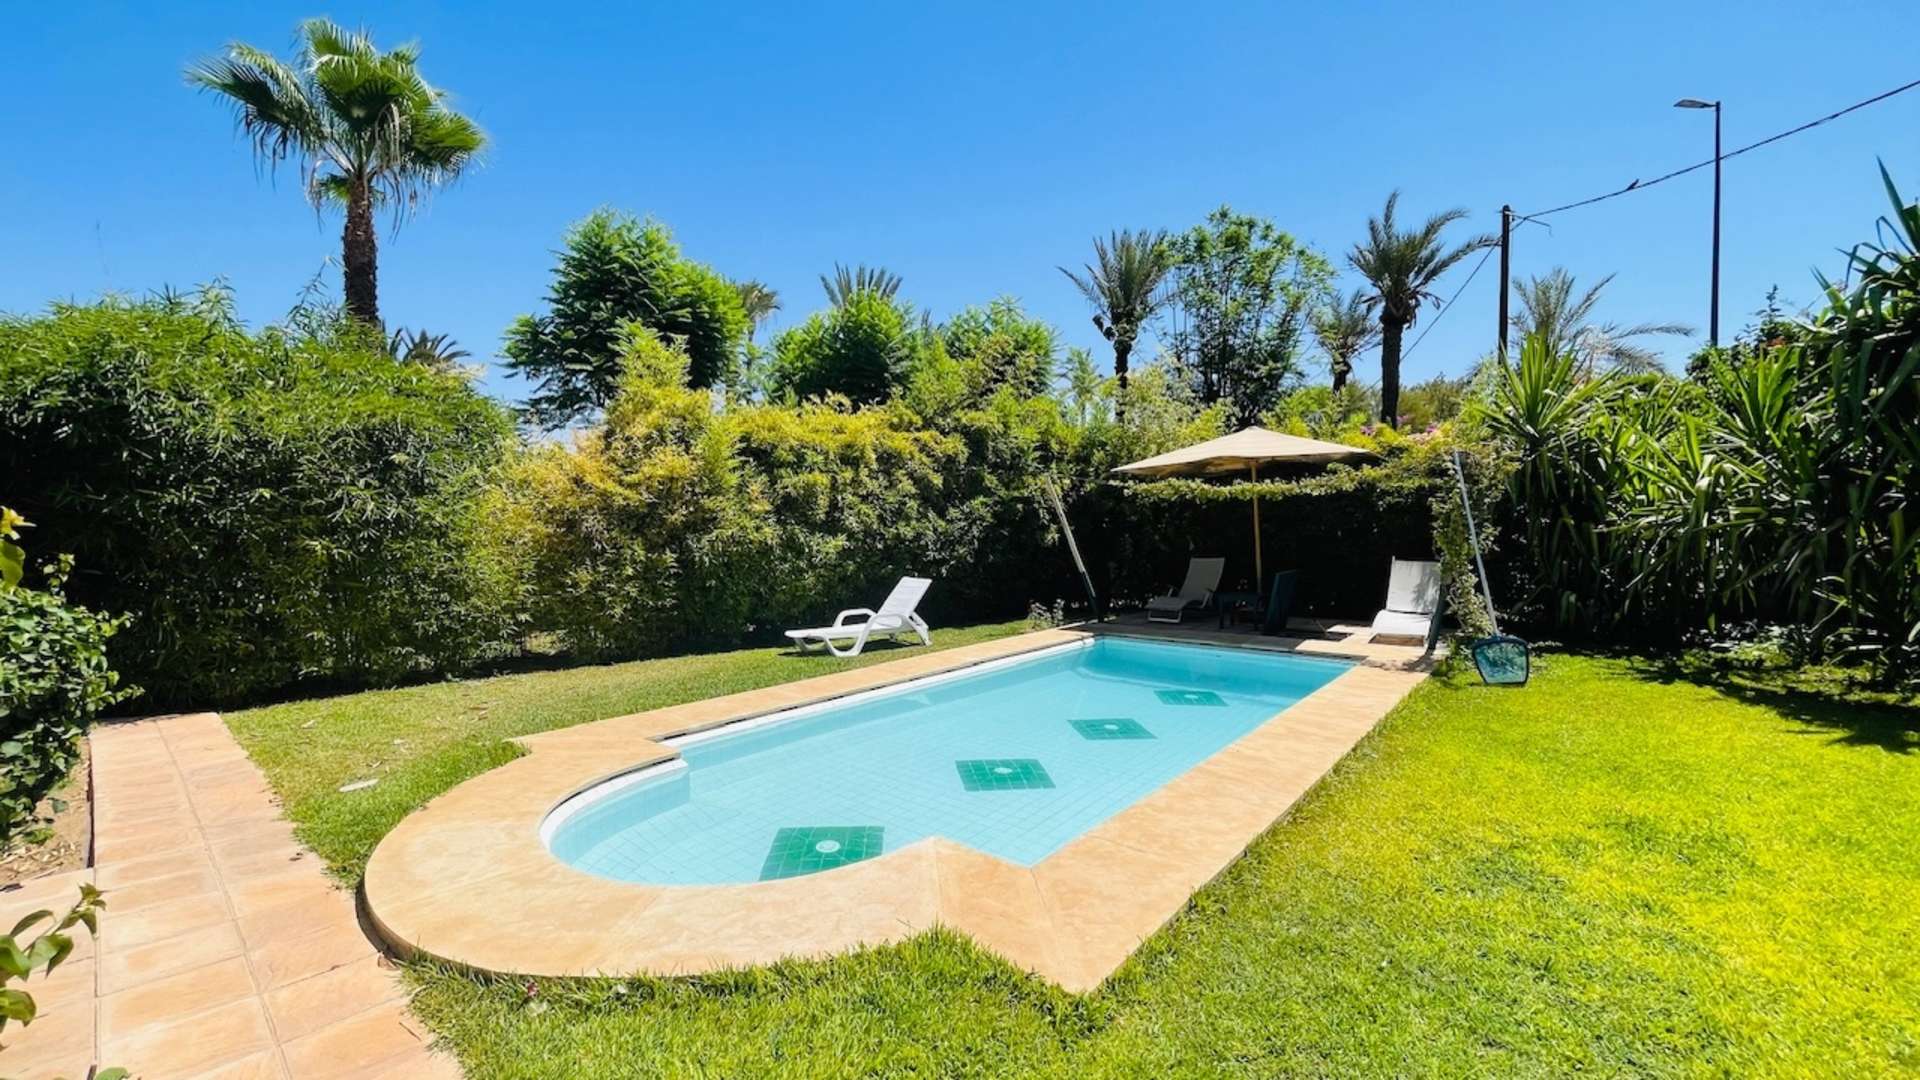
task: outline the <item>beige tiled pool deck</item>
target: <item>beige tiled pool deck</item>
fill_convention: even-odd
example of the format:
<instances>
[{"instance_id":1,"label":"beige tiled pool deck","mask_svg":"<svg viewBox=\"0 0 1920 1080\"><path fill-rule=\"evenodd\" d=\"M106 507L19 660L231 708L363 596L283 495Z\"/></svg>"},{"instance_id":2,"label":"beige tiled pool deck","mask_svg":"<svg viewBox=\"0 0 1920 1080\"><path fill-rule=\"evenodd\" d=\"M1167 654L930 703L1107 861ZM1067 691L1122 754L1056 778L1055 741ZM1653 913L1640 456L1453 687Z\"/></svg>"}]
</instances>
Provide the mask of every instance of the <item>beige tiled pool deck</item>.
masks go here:
<instances>
[{"instance_id":1,"label":"beige tiled pool deck","mask_svg":"<svg viewBox=\"0 0 1920 1080\"><path fill-rule=\"evenodd\" d=\"M229 1078L459 1077L452 1058L428 1052L430 1035L407 1011L404 986L358 920L353 896L331 883L318 859L296 841L261 775L214 713L102 725L91 734L95 857L88 868L39 879L0 895L0 914L9 924L36 908L66 909L83 881L98 885L107 898L97 941L79 932L74 955L51 976L28 981L41 1013L31 1026L10 1025L0 1036L0 1076L21 1080L60 1076L83 1080L94 1064L125 1066L143 1080L186 1077Z\"/></svg>"},{"instance_id":2,"label":"beige tiled pool deck","mask_svg":"<svg viewBox=\"0 0 1920 1080\"><path fill-rule=\"evenodd\" d=\"M1338 626L1325 638L1270 638L1206 629L1212 622L1172 630L1133 624L1046 631L902 659L760 690L569 727L520 739L531 753L452 789L403 821L381 842L368 864L364 885L368 911L382 935L397 948L489 972L535 975L691 974L899 941L940 924L959 930L1016 965L1073 991L1093 990L1316 782L1424 676L1416 648L1363 643L1363 628ZM538 836L542 819L566 798L610 777L677 756L661 739L1085 638L1089 632L1135 634L1341 656L1362 661L1322 688L1031 868L935 836L832 872L740 885L660 886L615 882L579 871L555 859Z\"/></svg>"}]
</instances>

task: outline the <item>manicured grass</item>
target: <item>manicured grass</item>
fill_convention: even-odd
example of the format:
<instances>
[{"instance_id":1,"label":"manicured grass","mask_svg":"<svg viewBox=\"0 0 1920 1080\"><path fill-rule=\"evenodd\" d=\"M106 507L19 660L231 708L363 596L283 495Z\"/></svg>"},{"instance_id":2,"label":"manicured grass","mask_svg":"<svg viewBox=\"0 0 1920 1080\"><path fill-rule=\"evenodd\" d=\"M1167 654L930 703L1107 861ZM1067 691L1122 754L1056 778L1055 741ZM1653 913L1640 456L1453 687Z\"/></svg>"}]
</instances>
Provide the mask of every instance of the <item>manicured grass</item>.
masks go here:
<instances>
[{"instance_id":1,"label":"manicured grass","mask_svg":"<svg viewBox=\"0 0 1920 1080\"><path fill-rule=\"evenodd\" d=\"M1498 691L1459 677L1425 684L1314 793L1095 994L1074 999L1020 975L951 933L848 957L688 980L486 981L420 968L416 1007L479 1077L838 1075L1014 1076L1531 1075L1870 1075L1920 1069L1920 743L1913 704L1843 700L1751 679L1703 681L1633 660L1546 656L1530 688ZM374 820L327 786L354 771L316 735L301 754L279 745L301 713L235 718L282 783L314 753L331 762L326 782L299 781L298 814L337 851L359 851ZM360 753L397 759L382 724L408 716L408 739L458 737L458 725L432 725L376 695L299 707L350 730ZM570 699L604 694L591 677L572 673L512 700L553 718L595 711ZM442 747L439 765L407 782L409 799L482 761ZM483 685L426 690L466 711L502 697ZM487 733L520 728L488 719ZM624 693L648 695L636 676Z\"/></svg>"},{"instance_id":2,"label":"manicured grass","mask_svg":"<svg viewBox=\"0 0 1920 1080\"><path fill-rule=\"evenodd\" d=\"M861 657L842 660L816 653L800 657L785 649L751 649L425 685L281 704L228 714L226 721L253 759L265 770L303 838L347 881L356 883L376 843L407 813L466 779L518 756L518 748L504 740L534 732L751 689L898 658L924 646L872 644ZM934 636L936 651L1022 632L1025 621L939 629ZM370 779L378 781L373 787L341 793L339 787Z\"/></svg>"}]
</instances>

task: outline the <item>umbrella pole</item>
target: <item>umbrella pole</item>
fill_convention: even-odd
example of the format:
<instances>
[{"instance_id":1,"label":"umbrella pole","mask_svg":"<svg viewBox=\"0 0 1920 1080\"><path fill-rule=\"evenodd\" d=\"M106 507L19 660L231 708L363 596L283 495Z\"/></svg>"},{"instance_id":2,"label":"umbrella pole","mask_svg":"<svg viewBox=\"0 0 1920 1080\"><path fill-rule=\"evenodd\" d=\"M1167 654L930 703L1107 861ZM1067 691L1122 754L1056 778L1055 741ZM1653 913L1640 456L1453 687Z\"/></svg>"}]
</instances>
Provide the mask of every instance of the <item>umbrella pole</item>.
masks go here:
<instances>
[{"instance_id":1,"label":"umbrella pole","mask_svg":"<svg viewBox=\"0 0 1920 1080\"><path fill-rule=\"evenodd\" d=\"M1264 577L1263 570L1259 506L1259 500L1257 492L1252 498L1253 531L1254 553L1256 572L1253 589L1257 595L1260 591ZM1258 483L1257 463L1250 463L1250 476L1252 481Z\"/></svg>"}]
</instances>

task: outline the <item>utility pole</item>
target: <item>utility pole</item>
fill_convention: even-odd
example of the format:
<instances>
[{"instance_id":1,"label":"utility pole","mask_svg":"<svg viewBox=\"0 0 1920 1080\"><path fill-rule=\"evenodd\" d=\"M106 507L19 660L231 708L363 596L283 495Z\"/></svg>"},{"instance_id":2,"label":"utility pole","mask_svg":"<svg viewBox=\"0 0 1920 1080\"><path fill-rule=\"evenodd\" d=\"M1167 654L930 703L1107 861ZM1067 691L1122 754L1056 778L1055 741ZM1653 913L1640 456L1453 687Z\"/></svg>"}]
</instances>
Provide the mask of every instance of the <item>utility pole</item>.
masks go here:
<instances>
[{"instance_id":1,"label":"utility pole","mask_svg":"<svg viewBox=\"0 0 1920 1080\"><path fill-rule=\"evenodd\" d=\"M1510 242L1513 213L1509 204L1501 207L1500 254L1500 279L1498 309L1498 357L1504 367L1508 356L1510 273Z\"/></svg>"}]
</instances>

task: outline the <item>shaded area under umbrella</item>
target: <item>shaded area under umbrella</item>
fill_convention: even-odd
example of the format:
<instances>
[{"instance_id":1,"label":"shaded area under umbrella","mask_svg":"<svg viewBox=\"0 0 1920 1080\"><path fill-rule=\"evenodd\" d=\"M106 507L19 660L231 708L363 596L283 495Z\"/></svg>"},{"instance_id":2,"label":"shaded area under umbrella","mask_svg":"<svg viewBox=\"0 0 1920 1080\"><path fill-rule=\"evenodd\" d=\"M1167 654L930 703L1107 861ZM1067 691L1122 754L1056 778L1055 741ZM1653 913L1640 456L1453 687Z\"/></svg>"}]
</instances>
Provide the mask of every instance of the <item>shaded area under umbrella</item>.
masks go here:
<instances>
[{"instance_id":1,"label":"shaded area under umbrella","mask_svg":"<svg viewBox=\"0 0 1920 1080\"><path fill-rule=\"evenodd\" d=\"M1257 482L1261 465L1302 464L1323 464L1371 458L1373 453L1356 447L1275 432L1258 426L1249 426L1240 431L1117 467L1112 472L1148 479L1175 477L1207 478L1244 476ZM1259 500L1256 494L1252 500L1253 538L1255 570L1254 589L1262 589L1264 578L1260 533Z\"/></svg>"}]
</instances>

